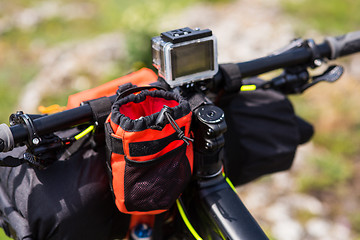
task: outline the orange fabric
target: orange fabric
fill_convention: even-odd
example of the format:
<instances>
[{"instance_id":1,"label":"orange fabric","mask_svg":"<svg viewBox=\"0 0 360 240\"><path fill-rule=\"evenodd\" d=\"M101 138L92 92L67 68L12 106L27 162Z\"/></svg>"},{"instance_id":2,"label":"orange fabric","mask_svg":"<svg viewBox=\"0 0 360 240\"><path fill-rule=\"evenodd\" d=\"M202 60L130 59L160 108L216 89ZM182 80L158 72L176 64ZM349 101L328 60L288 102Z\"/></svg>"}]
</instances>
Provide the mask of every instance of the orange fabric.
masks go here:
<instances>
[{"instance_id":1,"label":"orange fabric","mask_svg":"<svg viewBox=\"0 0 360 240\"><path fill-rule=\"evenodd\" d=\"M129 229L131 229L138 225L138 224L142 224L144 223L153 228L155 220L155 215L143 214L141 215L132 215L131 218L130 222Z\"/></svg>"},{"instance_id":2,"label":"orange fabric","mask_svg":"<svg viewBox=\"0 0 360 240\"><path fill-rule=\"evenodd\" d=\"M165 209L163 210L155 210L146 212L134 211L129 212L129 214L134 215L146 215L144 214L156 215L164 212L168 210L169 209ZM117 206L119 209L121 211L118 205ZM123 212L126 213L128 212Z\"/></svg>"},{"instance_id":3,"label":"orange fabric","mask_svg":"<svg viewBox=\"0 0 360 240\"><path fill-rule=\"evenodd\" d=\"M178 140L170 142L166 147L156 154L138 157L131 157L129 153L129 143L147 141L164 138L175 132L174 128L169 124L167 124L162 131L147 129L140 132L129 132L125 131L118 125L111 121L111 113L106 122L110 122L111 127L114 131L113 136L117 138L121 138L123 141L123 146L124 154L130 159L136 161L147 161L158 157L184 144L183 140ZM162 209L145 212L133 211L129 212L126 208L125 202L124 183L125 162L124 155L112 153L111 158L111 162L113 179L112 183L115 196L115 202L119 210L124 213L130 213L134 215L154 214L158 214L166 211L168 209ZM185 126L185 135L190 137L190 122L192 113L191 112L187 115L175 121L181 126ZM191 144L186 150L186 155L189 160L191 171L192 174L193 170L193 149L192 142L189 143Z\"/></svg>"},{"instance_id":4,"label":"orange fabric","mask_svg":"<svg viewBox=\"0 0 360 240\"><path fill-rule=\"evenodd\" d=\"M149 84L157 81L157 75L150 69L146 68L142 68L142 69L119 78L113 80L97 87L80 92L69 96L68 98L67 109L75 108L79 106L81 102L98 98L106 96L110 96L115 95L117 90L120 85L131 82L133 84L139 86L149 85Z\"/></svg>"},{"instance_id":5,"label":"orange fabric","mask_svg":"<svg viewBox=\"0 0 360 240\"><path fill-rule=\"evenodd\" d=\"M124 199L125 199L124 194L124 188L123 181L119 181L118 179L124 179L125 168L125 164L124 155L113 153L111 155L111 165L113 178L112 180L113 190L115 194L116 192L115 202L118 208L121 212L127 212L127 209L125 208Z\"/></svg>"}]
</instances>

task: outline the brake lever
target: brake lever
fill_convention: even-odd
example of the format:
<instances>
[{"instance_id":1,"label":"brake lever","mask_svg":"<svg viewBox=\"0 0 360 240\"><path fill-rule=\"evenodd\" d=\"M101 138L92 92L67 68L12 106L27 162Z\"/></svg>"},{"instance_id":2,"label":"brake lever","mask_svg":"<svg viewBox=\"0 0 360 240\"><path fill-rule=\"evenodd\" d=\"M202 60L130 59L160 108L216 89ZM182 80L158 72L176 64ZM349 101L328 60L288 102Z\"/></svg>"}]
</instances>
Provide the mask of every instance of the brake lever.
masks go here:
<instances>
[{"instance_id":1,"label":"brake lever","mask_svg":"<svg viewBox=\"0 0 360 240\"><path fill-rule=\"evenodd\" d=\"M37 138L41 140L40 141L37 145L34 144L28 147L27 151L24 153L23 158L32 166L37 168L38 169L44 169L51 165L52 163L56 161L58 153L64 146L63 140L54 134L49 134L44 136L42 136L41 138Z\"/></svg>"},{"instance_id":2,"label":"brake lever","mask_svg":"<svg viewBox=\"0 0 360 240\"><path fill-rule=\"evenodd\" d=\"M344 69L342 66L338 65L330 65L324 73L313 77L311 82L304 85L301 89L301 93L305 91L305 90L322 81L325 81L330 83L334 82L339 79L342 75L344 71Z\"/></svg>"}]
</instances>

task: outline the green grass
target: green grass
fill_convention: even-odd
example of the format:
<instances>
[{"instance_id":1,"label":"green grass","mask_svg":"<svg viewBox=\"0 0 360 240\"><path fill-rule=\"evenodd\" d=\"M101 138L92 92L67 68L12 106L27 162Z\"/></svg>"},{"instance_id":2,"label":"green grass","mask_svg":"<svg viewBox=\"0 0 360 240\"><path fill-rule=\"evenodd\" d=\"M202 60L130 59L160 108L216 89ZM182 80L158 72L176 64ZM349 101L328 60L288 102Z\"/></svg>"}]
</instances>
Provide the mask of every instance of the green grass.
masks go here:
<instances>
[{"instance_id":1,"label":"green grass","mask_svg":"<svg viewBox=\"0 0 360 240\"><path fill-rule=\"evenodd\" d=\"M2 62L0 69L0 107L0 121L8 123L9 112L10 113L14 111L18 101L19 95L22 91L22 89L26 83L26 79L32 78L35 74L37 70L37 66L30 61L25 60L27 57L21 54L17 54L13 55L12 54L8 54L7 62ZM21 66L18 65L18 62L22 62Z\"/></svg>"},{"instance_id":2,"label":"green grass","mask_svg":"<svg viewBox=\"0 0 360 240\"><path fill-rule=\"evenodd\" d=\"M306 24L301 27L308 29L308 28L315 29L328 33L346 33L344 32L359 30L360 18L358 11L360 8L360 1L356 0L304 0L299 1L291 0L283 0L282 4L287 12L291 15L296 17L300 21Z\"/></svg>"},{"instance_id":3,"label":"green grass","mask_svg":"<svg viewBox=\"0 0 360 240\"><path fill-rule=\"evenodd\" d=\"M352 164L347 159L343 158L341 154L337 154L333 152L325 151L322 153L316 153L305 161L309 161L309 165L308 169L304 169L304 174L301 174L297 180L299 187L300 191L308 192L336 190L336 188L341 188L345 186L347 180L351 178L353 174Z\"/></svg>"},{"instance_id":4,"label":"green grass","mask_svg":"<svg viewBox=\"0 0 360 240\"><path fill-rule=\"evenodd\" d=\"M360 143L360 129L357 127L352 127L354 128L348 127L352 129L350 129L345 131L340 129L340 131L335 129L330 132L324 132L314 137L314 142L319 145L326 147L327 149L331 149L331 152L335 154L340 154L346 157L352 157L356 156L359 152L359 148L358 147Z\"/></svg>"}]
</instances>

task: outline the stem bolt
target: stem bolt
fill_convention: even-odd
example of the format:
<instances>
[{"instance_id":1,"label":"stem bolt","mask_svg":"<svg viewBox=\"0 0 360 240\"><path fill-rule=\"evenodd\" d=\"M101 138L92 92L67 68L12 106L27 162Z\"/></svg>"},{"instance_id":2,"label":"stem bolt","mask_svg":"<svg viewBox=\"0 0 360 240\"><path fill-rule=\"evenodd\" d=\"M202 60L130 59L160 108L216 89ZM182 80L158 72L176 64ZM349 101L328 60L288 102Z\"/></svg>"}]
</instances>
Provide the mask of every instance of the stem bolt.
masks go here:
<instances>
[{"instance_id":1,"label":"stem bolt","mask_svg":"<svg viewBox=\"0 0 360 240\"><path fill-rule=\"evenodd\" d=\"M34 138L32 141L32 142L34 145L38 145L40 142L41 141L37 138Z\"/></svg>"}]
</instances>

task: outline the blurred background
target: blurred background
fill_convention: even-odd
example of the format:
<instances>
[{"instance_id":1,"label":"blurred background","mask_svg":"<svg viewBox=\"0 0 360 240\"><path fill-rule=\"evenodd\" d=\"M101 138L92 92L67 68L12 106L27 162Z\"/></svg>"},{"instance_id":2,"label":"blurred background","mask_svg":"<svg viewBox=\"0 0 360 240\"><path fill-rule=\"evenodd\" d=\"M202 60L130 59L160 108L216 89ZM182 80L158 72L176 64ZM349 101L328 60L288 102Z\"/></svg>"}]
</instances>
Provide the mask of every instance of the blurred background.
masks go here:
<instances>
[{"instance_id":1,"label":"blurred background","mask_svg":"<svg viewBox=\"0 0 360 240\"><path fill-rule=\"evenodd\" d=\"M35 114L39 105L66 104L68 95L96 86L145 66L151 67L150 38L162 32L187 26L193 28L210 28L218 38L219 63L245 61L264 56L284 46L296 37L313 38L319 43L327 36L359 30L360 20L360 2L355 0L185 0L170 1L164 0L145 1L107 0L13 0L0 2L0 121L7 123L9 115L17 110ZM238 189L240 196L263 228L272 239L360 239L360 148L360 119L359 108L360 54L336 61L345 66L346 74L335 84L320 84L300 96L291 96L298 114L314 124L316 133L312 141L299 149L291 171L266 176Z\"/></svg>"}]
</instances>

